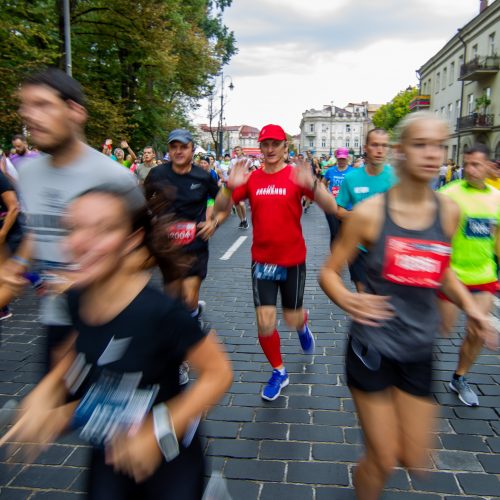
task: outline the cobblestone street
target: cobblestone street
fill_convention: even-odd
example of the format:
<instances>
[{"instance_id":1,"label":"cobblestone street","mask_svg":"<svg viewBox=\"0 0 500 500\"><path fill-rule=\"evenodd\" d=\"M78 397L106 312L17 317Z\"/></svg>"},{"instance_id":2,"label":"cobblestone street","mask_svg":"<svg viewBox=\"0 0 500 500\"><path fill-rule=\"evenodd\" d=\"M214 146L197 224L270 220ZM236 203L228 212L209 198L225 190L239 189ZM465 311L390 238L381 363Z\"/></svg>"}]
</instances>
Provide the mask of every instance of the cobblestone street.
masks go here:
<instances>
[{"instance_id":1,"label":"cobblestone street","mask_svg":"<svg viewBox=\"0 0 500 500\"><path fill-rule=\"evenodd\" d=\"M349 390L344 384L343 360L348 322L346 315L328 300L317 284L318 271L327 253L328 230L323 214L314 206L302 218L308 249L305 307L310 310L311 328L316 337L316 354L310 358L302 354L295 332L290 332L281 321L279 327L285 364L290 375L290 384L275 402L261 401L260 391L271 372L258 344L250 280L250 254L251 230L244 232L237 229L237 219L234 215L221 227L212 241L209 273L202 290L202 297L207 303L207 318L216 329L233 363L234 383L219 405L207 416L202 428L210 470L221 470L227 479L233 500L295 500L354 499L352 484L353 467L362 450L362 439ZM399 469L389 482L382 499L428 500L483 499L500 498L500 355L484 351L468 378L478 389L481 407L466 408L449 389L448 384L456 365L463 327L463 320L448 339L437 339L435 349L435 398L440 407L440 417L436 423L436 439L429 471L423 476L411 476ZM34 465L19 464L15 454L7 460L4 449L0 458L0 496L1 500L20 499L73 499L84 494L88 448L73 434L65 437L38 458ZM2 345L0 351L0 407L11 398L21 399L40 378L42 329L37 322L36 299L30 291L12 305L14 317L2 322ZM248 237L229 258L227 251L239 237Z\"/></svg>"}]
</instances>

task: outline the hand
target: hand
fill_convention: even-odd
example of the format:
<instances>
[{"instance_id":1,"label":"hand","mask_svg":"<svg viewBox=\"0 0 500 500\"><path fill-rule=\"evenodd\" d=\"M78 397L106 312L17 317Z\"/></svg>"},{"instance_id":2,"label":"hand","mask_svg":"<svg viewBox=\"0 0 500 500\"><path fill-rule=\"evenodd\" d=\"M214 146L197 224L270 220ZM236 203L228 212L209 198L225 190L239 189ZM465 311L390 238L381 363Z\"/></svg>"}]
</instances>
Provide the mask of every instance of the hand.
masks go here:
<instances>
[{"instance_id":1,"label":"hand","mask_svg":"<svg viewBox=\"0 0 500 500\"><path fill-rule=\"evenodd\" d=\"M346 298L340 306L343 309L350 315L355 322L369 326L379 327L384 322L391 319L394 315L394 309L389 301L390 297L364 293L356 293L348 292Z\"/></svg>"},{"instance_id":2,"label":"hand","mask_svg":"<svg viewBox=\"0 0 500 500\"><path fill-rule=\"evenodd\" d=\"M123 149L128 149L129 147L128 142L124 140L122 140L120 145L121 145L122 150Z\"/></svg>"},{"instance_id":3,"label":"hand","mask_svg":"<svg viewBox=\"0 0 500 500\"><path fill-rule=\"evenodd\" d=\"M293 182L297 185L304 188L312 190L314 183L314 178L312 174L311 167L305 160L297 159L296 163L296 167L292 169L292 173L291 177Z\"/></svg>"},{"instance_id":4,"label":"hand","mask_svg":"<svg viewBox=\"0 0 500 500\"><path fill-rule=\"evenodd\" d=\"M206 241L212 236L217 228L217 223L213 220L209 220L205 222L200 222L197 226L198 229L197 236L201 238Z\"/></svg>"},{"instance_id":5,"label":"hand","mask_svg":"<svg viewBox=\"0 0 500 500\"><path fill-rule=\"evenodd\" d=\"M238 187L244 185L248 180L251 174L249 170L251 167L251 161L247 159L243 158L244 159L237 160L234 165L231 169L228 180L227 184L229 189L233 190Z\"/></svg>"},{"instance_id":6,"label":"hand","mask_svg":"<svg viewBox=\"0 0 500 500\"><path fill-rule=\"evenodd\" d=\"M8 259L0 269L0 285L4 285L9 291L15 295L20 295L25 287L30 282L22 274L26 272L26 267L12 259Z\"/></svg>"},{"instance_id":7,"label":"hand","mask_svg":"<svg viewBox=\"0 0 500 500\"><path fill-rule=\"evenodd\" d=\"M105 145L107 146L111 146L113 142L111 138L110 140L109 138L105 140Z\"/></svg>"},{"instance_id":8,"label":"hand","mask_svg":"<svg viewBox=\"0 0 500 500\"><path fill-rule=\"evenodd\" d=\"M499 346L499 336L498 332L491 322L489 317L478 311L467 311L467 326L466 330L472 334L482 339L486 348L493 351L497 350Z\"/></svg>"},{"instance_id":9,"label":"hand","mask_svg":"<svg viewBox=\"0 0 500 500\"><path fill-rule=\"evenodd\" d=\"M21 447L22 461L32 463L41 452L45 451L48 447L68 427L72 417L74 404L50 408L46 400L35 404L23 402L21 409L19 413L19 417L11 428L0 440L0 447L8 442L23 443L29 444ZM9 446L8 455L13 454L18 447L14 445ZM25 399L28 400L30 396Z\"/></svg>"},{"instance_id":10,"label":"hand","mask_svg":"<svg viewBox=\"0 0 500 500\"><path fill-rule=\"evenodd\" d=\"M126 474L131 477L138 483L142 482L149 478L157 469L163 460L163 456L156 440L152 415L150 414L140 428L135 433L122 434L115 437L106 449L106 463L113 466L115 471Z\"/></svg>"}]
</instances>

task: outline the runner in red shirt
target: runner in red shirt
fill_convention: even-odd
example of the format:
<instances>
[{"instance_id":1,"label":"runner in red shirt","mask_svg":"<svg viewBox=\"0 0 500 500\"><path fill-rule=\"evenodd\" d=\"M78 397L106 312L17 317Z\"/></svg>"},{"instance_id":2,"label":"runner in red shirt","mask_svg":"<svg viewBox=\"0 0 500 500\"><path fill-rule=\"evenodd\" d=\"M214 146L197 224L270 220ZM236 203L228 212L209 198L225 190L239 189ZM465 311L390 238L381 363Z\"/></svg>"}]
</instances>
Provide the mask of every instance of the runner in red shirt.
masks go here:
<instances>
[{"instance_id":1,"label":"runner in red shirt","mask_svg":"<svg viewBox=\"0 0 500 500\"><path fill-rule=\"evenodd\" d=\"M262 168L249 173L249 161L244 159L235 163L228 180L228 187L224 189L224 198L228 203L231 195L235 204L248 198L251 207L253 231L252 260L252 282L258 329L259 342L273 369L272 375L262 392L262 398L271 401L278 397L282 388L288 385L289 379L282 360L280 349L280 339L276 326L276 306L278 289L281 295L284 321L296 330L304 353L313 354L315 345L314 338L308 326L308 317L302 306L306 274L306 248L300 221L302 213L301 201L303 196L314 199L321 208L330 213L335 213L337 208L335 200L312 174L311 167L302 160L295 168L285 163L287 145L285 132L279 125L267 125L261 130L259 138L260 146L264 159ZM220 196L217 203L222 202Z\"/></svg>"}]
</instances>

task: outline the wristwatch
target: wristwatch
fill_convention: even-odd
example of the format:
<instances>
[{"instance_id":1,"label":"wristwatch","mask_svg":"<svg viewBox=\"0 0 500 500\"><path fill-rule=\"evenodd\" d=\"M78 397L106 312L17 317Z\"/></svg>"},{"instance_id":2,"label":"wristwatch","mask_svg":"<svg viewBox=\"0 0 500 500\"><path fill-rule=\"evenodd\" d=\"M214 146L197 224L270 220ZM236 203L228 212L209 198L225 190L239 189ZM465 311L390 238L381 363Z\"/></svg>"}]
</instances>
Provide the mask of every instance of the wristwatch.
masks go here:
<instances>
[{"instance_id":1,"label":"wristwatch","mask_svg":"<svg viewBox=\"0 0 500 500\"><path fill-rule=\"evenodd\" d=\"M170 414L166 405L162 403L153 407L153 413L154 433L160 449L164 457L167 462L171 461L179 455L179 445L171 420Z\"/></svg>"}]
</instances>

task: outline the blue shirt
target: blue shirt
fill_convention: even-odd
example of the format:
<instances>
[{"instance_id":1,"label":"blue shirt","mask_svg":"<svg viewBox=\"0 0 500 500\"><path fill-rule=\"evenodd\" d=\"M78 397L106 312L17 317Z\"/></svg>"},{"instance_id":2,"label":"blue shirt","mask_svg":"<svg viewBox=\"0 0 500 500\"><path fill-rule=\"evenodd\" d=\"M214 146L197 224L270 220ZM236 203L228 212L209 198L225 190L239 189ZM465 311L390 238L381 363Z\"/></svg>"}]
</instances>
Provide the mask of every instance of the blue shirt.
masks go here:
<instances>
[{"instance_id":1,"label":"blue shirt","mask_svg":"<svg viewBox=\"0 0 500 500\"><path fill-rule=\"evenodd\" d=\"M339 170L337 166L332 166L324 173L324 178L327 182L327 188L336 198L346 175L350 172L354 170L352 166L347 166L347 168L341 171Z\"/></svg>"},{"instance_id":2,"label":"blue shirt","mask_svg":"<svg viewBox=\"0 0 500 500\"><path fill-rule=\"evenodd\" d=\"M389 165L385 165L382 171L377 175L369 175L366 171L366 167L353 169L345 177L340 189L337 199L338 205L346 209L349 209L365 199L380 193L383 193L387 191L399 181L394 171L393 167Z\"/></svg>"}]
</instances>

